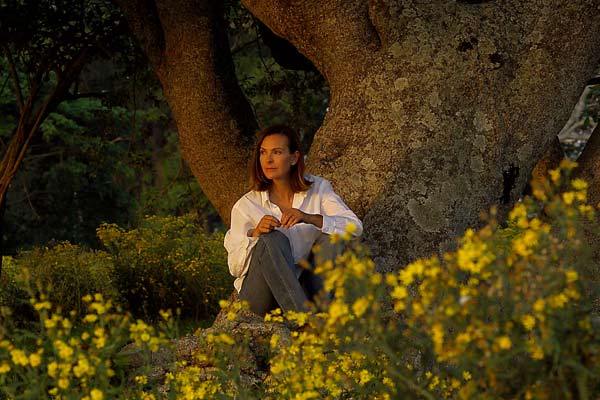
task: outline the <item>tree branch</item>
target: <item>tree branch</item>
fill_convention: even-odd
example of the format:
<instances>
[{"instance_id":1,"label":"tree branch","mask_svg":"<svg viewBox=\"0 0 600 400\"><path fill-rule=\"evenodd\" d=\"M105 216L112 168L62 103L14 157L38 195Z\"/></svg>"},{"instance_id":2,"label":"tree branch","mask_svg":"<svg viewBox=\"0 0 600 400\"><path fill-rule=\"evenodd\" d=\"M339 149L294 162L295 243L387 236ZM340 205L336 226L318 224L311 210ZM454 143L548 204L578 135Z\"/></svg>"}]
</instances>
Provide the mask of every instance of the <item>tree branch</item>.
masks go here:
<instances>
[{"instance_id":1,"label":"tree branch","mask_svg":"<svg viewBox=\"0 0 600 400\"><path fill-rule=\"evenodd\" d=\"M87 50L82 50L79 55L69 62L65 67L63 73L59 75L59 79L56 86L47 98L45 102L36 110L33 124L28 123L29 115L35 102L35 95L37 92L35 85L32 87L27 104L24 108L24 113L20 119L18 128L10 143L8 148L0 164L0 202L5 200L7 190L15 175L26 153L30 142L32 138L38 131L41 124L45 119L65 97L70 87L77 77L83 67L87 54Z\"/></svg>"},{"instance_id":2,"label":"tree branch","mask_svg":"<svg viewBox=\"0 0 600 400\"><path fill-rule=\"evenodd\" d=\"M25 106L24 104L21 86L19 80L14 61L11 53L7 45L3 46L4 53L7 59L9 66L10 71L13 78L13 82L17 99L20 114L23 114Z\"/></svg>"},{"instance_id":3,"label":"tree branch","mask_svg":"<svg viewBox=\"0 0 600 400\"><path fill-rule=\"evenodd\" d=\"M381 45L379 35L370 19L368 2L357 0L337 0L326 2L296 2L257 0L242 0L243 5L257 18L275 33L292 43L305 57L309 59L333 87L336 79L340 76L339 71L360 72Z\"/></svg>"}]
</instances>

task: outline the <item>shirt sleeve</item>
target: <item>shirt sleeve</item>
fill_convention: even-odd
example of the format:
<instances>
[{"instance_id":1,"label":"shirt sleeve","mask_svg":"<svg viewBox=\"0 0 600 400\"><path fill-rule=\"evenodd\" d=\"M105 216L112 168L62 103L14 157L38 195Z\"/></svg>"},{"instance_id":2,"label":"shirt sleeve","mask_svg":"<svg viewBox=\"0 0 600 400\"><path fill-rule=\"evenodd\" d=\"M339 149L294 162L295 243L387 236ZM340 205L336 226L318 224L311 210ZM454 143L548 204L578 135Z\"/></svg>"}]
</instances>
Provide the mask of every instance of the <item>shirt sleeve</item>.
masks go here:
<instances>
[{"instance_id":1,"label":"shirt sleeve","mask_svg":"<svg viewBox=\"0 0 600 400\"><path fill-rule=\"evenodd\" d=\"M327 234L342 234L346 232L348 225L353 224L355 228L351 235L356 237L360 236L363 230L363 226L361 221L354 213L333 190L332 186L327 180L323 180L321 191L321 210L323 218L323 223L321 231Z\"/></svg>"},{"instance_id":2,"label":"shirt sleeve","mask_svg":"<svg viewBox=\"0 0 600 400\"><path fill-rule=\"evenodd\" d=\"M251 253L258 240L258 238L248 236L248 231L255 228L254 224L248 214L244 213L239 203L235 204L232 210L231 217L231 227L227 232L224 239L224 245L228 253L228 263L230 274L237 278L244 276L248 270Z\"/></svg>"}]
</instances>

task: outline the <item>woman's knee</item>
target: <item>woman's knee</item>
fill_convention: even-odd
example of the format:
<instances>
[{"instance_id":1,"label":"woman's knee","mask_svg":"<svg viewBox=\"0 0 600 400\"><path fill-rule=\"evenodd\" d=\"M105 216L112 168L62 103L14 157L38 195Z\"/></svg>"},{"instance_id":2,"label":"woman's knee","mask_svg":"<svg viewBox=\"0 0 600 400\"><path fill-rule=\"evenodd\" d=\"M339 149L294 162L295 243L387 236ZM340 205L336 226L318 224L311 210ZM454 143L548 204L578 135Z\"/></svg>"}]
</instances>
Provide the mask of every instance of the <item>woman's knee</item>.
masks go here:
<instances>
[{"instance_id":1,"label":"woman's knee","mask_svg":"<svg viewBox=\"0 0 600 400\"><path fill-rule=\"evenodd\" d=\"M273 231L266 234L263 234L259 237L257 245L268 247L286 247L291 248L289 241L286 235L281 232L277 230L273 230Z\"/></svg>"}]
</instances>

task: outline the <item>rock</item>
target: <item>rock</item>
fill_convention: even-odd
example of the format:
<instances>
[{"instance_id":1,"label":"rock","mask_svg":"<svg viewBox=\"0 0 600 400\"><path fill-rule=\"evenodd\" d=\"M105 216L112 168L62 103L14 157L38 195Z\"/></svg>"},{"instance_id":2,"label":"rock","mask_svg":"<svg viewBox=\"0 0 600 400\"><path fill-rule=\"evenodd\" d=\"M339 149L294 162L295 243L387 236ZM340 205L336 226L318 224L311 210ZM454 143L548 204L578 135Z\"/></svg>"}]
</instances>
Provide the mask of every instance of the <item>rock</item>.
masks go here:
<instances>
[{"instance_id":1,"label":"rock","mask_svg":"<svg viewBox=\"0 0 600 400\"><path fill-rule=\"evenodd\" d=\"M269 373L269 360L273 353L270 347L271 336L276 333L279 337L278 346L281 347L291 343L291 333L289 328L282 323L264 322L263 318L247 310L236 311L236 319L228 319L229 312L233 310L233 305L237 298L235 293L229 298L229 306L221 310L211 327L206 329L200 329L192 335L187 335L172 341L170 347L165 347L152 354L150 360L151 368L148 378L149 382L163 383L166 372L174 372L177 367L176 362L186 362L183 368L192 367L199 367L201 376L206 376L216 367L204 358L195 356L199 354L211 354L214 349L213 344L209 343L207 339L209 335L227 334L235 340L236 344L231 347L234 352L234 362L240 369L241 374L240 381L244 388L250 389L260 387ZM131 343L123 348L120 354L125 359L125 363L130 371L129 375L133 384L133 379L140 368L144 366L145 360L139 349L135 344ZM165 394L168 389L163 385L159 390ZM227 366L228 370L233 367L233 362Z\"/></svg>"}]
</instances>

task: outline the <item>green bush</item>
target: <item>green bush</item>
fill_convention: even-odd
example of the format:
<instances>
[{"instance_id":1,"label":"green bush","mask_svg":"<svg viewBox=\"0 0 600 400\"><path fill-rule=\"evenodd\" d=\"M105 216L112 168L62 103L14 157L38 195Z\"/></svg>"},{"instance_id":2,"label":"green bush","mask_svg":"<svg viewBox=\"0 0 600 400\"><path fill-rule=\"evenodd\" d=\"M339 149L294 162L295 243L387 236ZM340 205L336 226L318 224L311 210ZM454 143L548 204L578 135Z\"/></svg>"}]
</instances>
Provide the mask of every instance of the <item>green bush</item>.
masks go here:
<instances>
[{"instance_id":1,"label":"green bush","mask_svg":"<svg viewBox=\"0 0 600 400\"><path fill-rule=\"evenodd\" d=\"M598 266L593 250L598 247L597 208L586 204L586 183L580 180L568 181L570 164L551 172L551 181L534 188L533 196L516 205L509 217L510 232L500 227L493 217L480 231L467 230L455 252L418 260L395 273L376 273L373 263L360 248L352 248L334 262L317 267L325 276L325 289L335 291L335 299L306 314L276 311L266 316L265 334L271 351L266 356L271 373L251 388L241 376L247 366L241 365L248 343L247 330L211 331L191 364L183 361L159 380L146 364L134 379L136 384L127 385L124 372L119 380L119 351L126 342L134 341L145 350L155 350L170 337L166 326L157 331L139 320L133 324L129 316L111 312L112 305L100 296L85 296L87 311L80 330L72 329L71 321L52 311L52 304L42 296L32 303L41 320L39 333L0 330L0 391L12 398L120 398L154 398L159 389L170 389L166 398L354 399L441 398L470 399L597 399L600 395L600 329L593 302L598 299ZM173 264L158 261L175 257L178 249L196 249L187 221L151 219L143 230L126 232L110 226L104 227L104 242L120 248L112 249L124 271L129 261L137 279L145 272L157 279L160 267ZM283 330L269 330L269 324L287 321L296 328L288 337ZM225 318L236 319L244 303L234 302ZM158 259L153 264L141 261L152 256ZM149 264L157 271L139 268Z\"/></svg>"},{"instance_id":2,"label":"green bush","mask_svg":"<svg viewBox=\"0 0 600 400\"><path fill-rule=\"evenodd\" d=\"M198 320L211 319L219 309L218 300L227 296L232 289L232 279L228 273L226 252L223 246L223 233L208 235L201 229L192 216L178 217L146 217L139 228L127 231L115 225L104 224L97 229L98 237L106 247L105 251L90 250L65 242L50 248L38 248L22 253L16 258L5 257L0 292L0 304L10 308L26 320L33 317L29 304L28 290L33 288L36 293L47 292L51 302L61 307L65 312L74 310L81 315L83 306L81 299L85 294L98 293L124 307L137 316L157 318L161 309L181 309L183 318Z\"/></svg>"},{"instance_id":3,"label":"green bush","mask_svg":"<svg viewBox=\"0 0 600 400\"><path fill-rule=\"evenodd\" d=\"M82 296L91 293L101 293L106 297L118 302L119 296L113 281L111 256L107 253L102 251L91 251L65 241L51 248L38 248L22 253L9 264L4 270L5 278L12 283L8 293L4 287L2 296L15 295L12 306L21 299L27 301L29 297L26 293L31 290L38 293L43 292L48 293L49 299L52 303L60 305L65 312L76 311L79 316L83 311Z\"/></svg>"},{"instance_id":4,"label":"green bush","mask_svg":"<svg viewBox=\"0 0 600 400\"><path fill-rule=\"evenodd\" d=\"M22 287L18 280L18 276L19 268L13 257L7 256L2 257L2 273L0 277L0 307L3 307L14 312L21 317L21 319L27 320L27 314L30 314L28 296Z\"/></svg>"},{"instance_id":5,"label":"green bush","mask_svg":"<svg viewBox=\"0 0 600 400\"><path fill-rule=\"evenodd\" d=\"M161 319L156 328L132 317L115 308L112 302L103 298L102 294L87 295L82 298L83 310L86 314L80 321L76 321L60 312L49 300L43 292L39 297L32 297L30 302L37 320L36 329L5 329L4 325L0 326L0 398L27 400L50 399L85 399L90 400L121 399L160 399L157 387L145 389L146 375L151 372L152 353L169 347L175 328L171 314L167 312L161 313Z\"/></svg>"},{"instance_id":6,"label":"green bush","mask_svg":"<svg viewBox=\"0 0 600 400\"><path fill-rule=\"evenodd\" d=\"M232 279L228 272L226 252L223 245L223 233L208 235L199 229L192 215L180 217L146 217L138 228L127 231L115 225L103 224L97 231L98 236L112 257L116 284L130 311L139 316L156 317L161 309L181 309L182 317L190 317L196 319L204 319L215 315L218 310L218 300L227 296L232 289Z\"/></svg>"},{"instance_id":7,"label":"green bush","mask_svg":"<svg viewBox=\"0 0 600 400\"><path fill-rule=\"evenodd\" d=\"M593 250L598 248L599 226L596 207L586 204L587 188L585 181L568 179L573 165L567 162L551 173L551 180L534 187L533 196L516 205L509 217L508 228L501 228L493 216L480 231L467 230L455 252L417 260L397 272L385 275L375 272L373 262L360 250L344 253L335 262L317 267L325 275L325 289L335 291L335 297L323 312L282 314L279 309L266 316L267 321L283 322L287 320L301 330L292 332L291 340L273 334L271 338L270 375L255 391L254 397L264 399L391 399L400 398L513 399L600 399L600 329L594 303L599 297L598 277L600 272ZM197 394L196 398L235 397L247 389L233 384L243 366L239 364L236 349L244 347L244 339L223 331L214 346L200 349L197 366L179 370L171 379L177 391ZM195 379L208 359L216 368L204 379ZM235 305L227 317L236 318Z\"/></svg>"}]
</instances>

